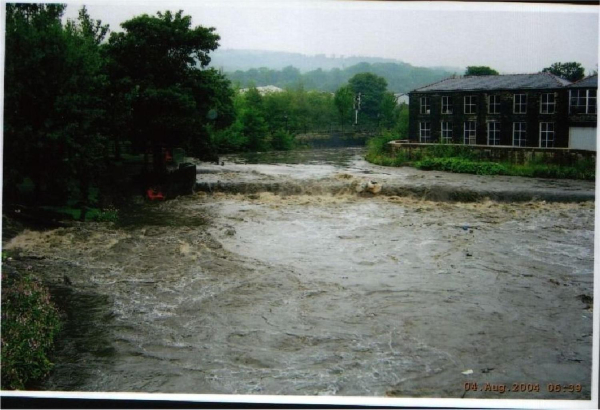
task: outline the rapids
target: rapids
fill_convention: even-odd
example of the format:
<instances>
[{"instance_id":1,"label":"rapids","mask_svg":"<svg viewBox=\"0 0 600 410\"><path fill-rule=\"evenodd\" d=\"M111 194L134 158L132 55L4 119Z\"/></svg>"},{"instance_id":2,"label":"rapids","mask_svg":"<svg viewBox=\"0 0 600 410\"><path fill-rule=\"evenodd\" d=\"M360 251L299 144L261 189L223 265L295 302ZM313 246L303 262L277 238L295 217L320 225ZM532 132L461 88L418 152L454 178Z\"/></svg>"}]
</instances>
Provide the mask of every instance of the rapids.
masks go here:
<instances>
[{"instance_id":1,"label":"rapids","mask_svg":"<svg viewBox=\"0 0 600 410\"><path fill-rule=\"evenodd\" d=\"M303 157L227 157L224 166L198 164L198 182L212 188L164 203L139 203L123 212L120 224L88 223L42 232L25 230L3 246L19 254L14 263L31 266L50 284L67 323L58 342L52 375L37 388L45 390L111 391L185 393L428 397L584 399L590 397L592 346L592 310L580 296L593 294L594 202L495 201L449 202L408 195L357 195L353 183L363 175L394 185L394 178L408 180L418 172L363 165L357 150L302 152ZM539 384L540 392L465 391L464 382L505 384L509 390L516 383ZM571 189L564 181L523 180L518 178L516 188ZM548 392L548 383L581 384L581 392ZM424 177L464 183L471 178L432 172ZM233 189L258 180L278 189ZM487 183L506 187L506 178L487 177ZM286 184L303 187L303 192L286 192ZM231 189L217 189L227 180ZM591 186L575 183L582 192ZM73 285L63 284L64 274Z\"/></svg>"}]
</instances>

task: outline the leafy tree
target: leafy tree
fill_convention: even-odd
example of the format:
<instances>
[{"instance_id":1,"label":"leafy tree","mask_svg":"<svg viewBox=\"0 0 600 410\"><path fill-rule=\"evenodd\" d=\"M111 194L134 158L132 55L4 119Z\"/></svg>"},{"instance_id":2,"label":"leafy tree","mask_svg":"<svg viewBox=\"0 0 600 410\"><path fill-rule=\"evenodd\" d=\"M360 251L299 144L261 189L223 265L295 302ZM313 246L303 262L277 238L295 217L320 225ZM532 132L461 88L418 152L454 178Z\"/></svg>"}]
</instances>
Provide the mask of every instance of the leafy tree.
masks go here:
<instances>
[{"instance_id":1,"label":"leafy tree","mask_svg":"<svg viewBox=\"0 0 600 410\"><path fill-rule=\"evenodd\" d=\"M280 151L293 149L294 144L294 140L292 135L287 132L282 130L277 130L272 136L271 145L274 150L280 150Z\"/></svg>"},{"instance_id":2,"label":"leafy tree","mask_svg":"<svg viewBox=\"0 0 600 410\"><path fill-rule=\"evenodd\" d=\"M562 63L558 62L553 64L549 67L544 68L541 72L547 72L555 75L572 82L578 81L584 77L585 71L581 64L577 62L572 62Z\"/></svg>"},{"instance_id":3,"label":"leafy tree","mask_svg":"<svg viewBox=\"0 0 600 410\"><path fill-rule=\"evenodd\" d=\"M70 21L63 27L61 19L65 6L48 4L7 4L6 54L6 84L10 85L5 92L5 179L9 200L14 198L16 185L25 177L29 177L34 183L36 203L53 202L65 203L70 197L77 196L85 207L91 182L101 171L104 139L102 125L105 121L104 100L105 77L103 73L104 62L98 46L109 28L98 22L92 23L85 9L80 10L78 21Z\"/></svg>"},{"instance_id":4,"label":"leafy tree","mask_svg":"<svg viewBox=\"0 0 600 410\"><path fill-rule=\"evenodd\" d=\"M301 79L301 75L300 70L292 66L288 66L283 68L279 76L279 83L284 86L292 86L298 84Z\"/></svg>"},{"instance_id":5,"label":"leafy tree","mask_svg":"<svg viewBox=\"0 0 600 410\"><path fill-rule=\"evenodd\" d=\"M109 31L109 25L103 25L100 20L92 20L85 6L83 6L79 11L77 24L71 21L67 22L67 27L71 27L71 29L76 30L85 38L97 45L100 45L106 37Z\"/></svg>"},{"instance_id":6,"label":"leafy tree","mask_svg":"<svg viewBox=\"0 0 600 410\"><path fill-rule=\"evenodd\" d=\"M381 106L387 87L387 83L385 79L371 73L360 73L353 76L349 81L349 85L355 96L360 95L360 115L368 121L373 123L377 122L378 117L381 113Z\"/></svg>"},{"instance_id":7,"label":"leafy tree","mask_svg":"<svg viewBox=\"0 0 600 410\"><path fill-rule=\"evenodd\" d=\"M248 107L241 115L241 121L243 125L243 134L247 140L247 148L251 151L264 151L269 149L267 138L268 134L268 126L261 112L257 109L253 107Z\"/></svg>"},{"instance_id":8,"label":"leafy tree","mask_svg":"<svg viewBox=\"0 0 600 410\"><path fill-rule=\"evenodd\" d=\"M397 114L396 123L394 127L394 132L398 134L399 139L408 139L409 114L408 104L402 104L397 107Z\"/></svg>"},{"instance_id":9,"label":"leafy tree","mask_svg":"<svg viewBox=\"0 0 600 410\"><path fill-rule=\"evenodd\" d=\"M36 200L41 202L43 192L48 182L48 172L52 157L48 158L48 149L53 141L48 137L53 116L52 109L56 96L60 91L62 82L56 74L61 74L64 60L65 43L60 19L66 6L50 4L6 4L6 21L5 102L4 147L4 193L11 199L16 198L16 186L27 176L34 182Z\"/></svg>"},{"instance_id":10,"label":"leafy tree","mask_svg":"<svg viewBox=\"0 0 600 410\"><path fill-rule=\"evenodd\" d=\"M68 44L66 58L70 75L56 101L56 107L62 111L58 112L66 126L63 134L73 154L68 158L70 167L67 171L67 175L73 175L78 181L79 200L82 210L80 217L84 221L89 200L90 189L94 181L99 181L106 164L103 160L105 153L107 126L105 107L106 103L107 77L105 71L105 59L99 48L109 30L108 25L102 25L100 20L92 21L85 7L80 9L77 21L68 21L65 27L66 40Z\"/></svg>"},{"instance_id":11,"label":"leafy tree","mask_svg":"<svg viewBox=\"0 0 600 410\"><path fill-rule=\"evenodd\" d=\"M345 123L349 123L352 117L352 113L354 101L354 93L352 89L349 85L341 87L336 91L334 98L334 102L338 112L339 116L339 121L342 126L342 131Z\"/></svg>"},{"instance_id":12,"label":"leafy tree","mask_svg":"<svg viewBox=\"0 0 600 410\"><path fill-rule=\"evenodd\" d=\"M107 50L111 60L111 77L115 79L114 92L123 112L129 115L122 121L129 124L126 130L132 140L134 149L140 152L152 151L154 168L160 173L164 168L163 148L169 150L179 146L197 149L196 156L211 157L208 129L222 128L232 121L231 93L226 79L214 69L202 69L210 63L209 53L217 48L219 38L214 29L200 26L192 27L190 16L184 16L182 11L175 13L167 11L154 16L142 15L122 23L123 32L111 33Z\"/></svg>"},{"instance_id":13,"label":"leafy tree","mask_svg":"<svg viewBox=\"0 0 600 410\"><path fill-rule=\"evenodd\" d=\"M468 66L466 70L464 75L467 76L473 76L494 75L499 75L499 72L487 66Z\"/></svg>"},{"instance_id":14,"label":"leafy tree","mask_svg":"<svg viewBox=\"0 0 600 410\"><path fill-rule=\"evenodd\" d=\"M248 89L244 95L244 99L247 105L257 110L262 114L263 112L263 97L255 86Z\"/></svg>"},{"instance_id":15,"label":"leafy tree","mask_svg":"<svg viewBox=\"0 0 600 410\"><path fill-rule=\"evenodd\" d=\"M397 115L396 109L397 105L396 102L396 98L393 93L389 92L385 92L381 101L380 108L380 112L379 125L384 128L388 129L392 127L396 119Z\"/></svg>"}]
</instances>

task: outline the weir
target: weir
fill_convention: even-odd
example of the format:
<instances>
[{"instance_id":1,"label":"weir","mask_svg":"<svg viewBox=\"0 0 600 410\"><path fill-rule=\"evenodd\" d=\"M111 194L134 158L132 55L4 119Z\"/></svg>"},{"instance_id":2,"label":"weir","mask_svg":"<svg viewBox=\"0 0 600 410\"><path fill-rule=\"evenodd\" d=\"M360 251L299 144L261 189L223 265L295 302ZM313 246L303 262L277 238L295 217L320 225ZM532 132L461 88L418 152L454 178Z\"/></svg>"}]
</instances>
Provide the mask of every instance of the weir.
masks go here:
<instances>
[{"instance_id":1,"label":"weir","mask_svg":"<svg viewBox=\"0 0 600 410\"><path fill-rule=\"evenodd\" d=\"M487 199L505 202L522 202L535 200L554 202L570 202L593 201L595 197L595 184L591 181L558 180L504 176L492 176L461 174L419 170L409 167L392 168L373 165L362 159L362 149L347 149L302 151L298 153L265 153L258 157L254 155L224 157L224 167L206 163L197 165L196 191L247 194L269 192L281 195L313 194L318 195L328 194L333 195L357 193L357 186L363 182L372 180L381 184L382 188L378 195L393 196L405 196L434 201L474 202ZM310 153L314 153L316 162L304 161Z\"/></svg>"}]
</instances>

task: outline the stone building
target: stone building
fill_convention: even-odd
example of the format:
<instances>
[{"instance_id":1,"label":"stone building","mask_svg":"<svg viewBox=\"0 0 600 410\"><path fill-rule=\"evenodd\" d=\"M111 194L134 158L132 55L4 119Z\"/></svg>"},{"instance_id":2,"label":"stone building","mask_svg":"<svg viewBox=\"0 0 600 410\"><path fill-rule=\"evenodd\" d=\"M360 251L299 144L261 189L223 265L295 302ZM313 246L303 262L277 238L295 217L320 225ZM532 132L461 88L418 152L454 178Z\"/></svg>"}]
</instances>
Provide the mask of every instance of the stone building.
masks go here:
<instances>
[{"instance_id":1,"label":"stone building","mask_svg":"<svg viewBox=\"0 0 600 410\"><path fill-rule=\"evenodd\" d=\"M596 97L597 80L585 79L575 84L548 73L454 77L409 92L409 141L422 143L441 142L461 144L551 148L556 147L585 146L590 149L590 143L578 143L583 138L589 140L592 126L596 123Z\"/></svg>"},{"instance_id":2,"label":"stone building","mask_svg":"<svg viewBox=\"0 0 600 410\"><path fill-rule=\"evenodd\" d=\"M575 149L596 150L597 120L597 89L598 87L597 74L583 79L568 86L569 92L569 147Z\"/></svg>"}]
</instances>

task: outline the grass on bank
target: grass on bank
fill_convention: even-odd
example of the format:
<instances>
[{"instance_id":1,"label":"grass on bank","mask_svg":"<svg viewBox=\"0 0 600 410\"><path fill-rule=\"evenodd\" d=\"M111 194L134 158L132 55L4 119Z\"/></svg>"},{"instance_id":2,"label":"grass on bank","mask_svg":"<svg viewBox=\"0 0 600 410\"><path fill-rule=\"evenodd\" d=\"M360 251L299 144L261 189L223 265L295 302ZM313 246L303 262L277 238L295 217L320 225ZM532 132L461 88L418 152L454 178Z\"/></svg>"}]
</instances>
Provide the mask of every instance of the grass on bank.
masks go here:
<instances>
[{"instance_id":1,"label":"grass on bank","mask_svg":"<svg viewBox=\"0 0 600 410\"><path fill-rule=\"evenodd\" d=\"M49 353L60 327L59 313L50 300L50 295L47 289L29 272L13 272L7 273L3 266L2 272L1 355L1 383L2 389L25 389L29 382L38 380L47 375L53 365L48 358ZM2 257L3 263L8 256L3 252Z\"/></svg>"},{"instance_id":2,"label":"grass on bank","mask_svg":"<svg viewBox=\"0 0 600 410\"><path fill-rule=\"evenodd\" d=\"M414 152L412 158L408 158L405 152L399 150L396 154L392 154L387 143L397 138L389 133L373 138L367 144L366 160L377 165L390 166L401 166L408 165L425 170L434 170L482 175L506 175L545 178L595 180L595 160L581 160L570 166L548 164L538 160L523 164L514 164L507 162L495 162L479 160L475 152L467 147L440 144L436 146L431 146L424 150Z\"/></svg>"}]
</instances>

